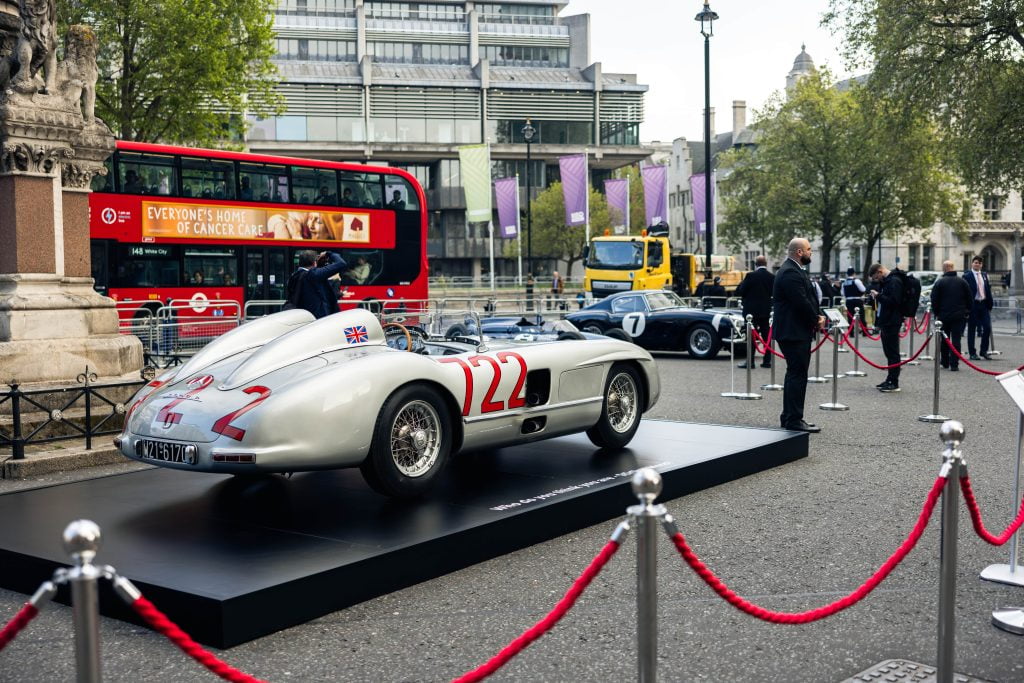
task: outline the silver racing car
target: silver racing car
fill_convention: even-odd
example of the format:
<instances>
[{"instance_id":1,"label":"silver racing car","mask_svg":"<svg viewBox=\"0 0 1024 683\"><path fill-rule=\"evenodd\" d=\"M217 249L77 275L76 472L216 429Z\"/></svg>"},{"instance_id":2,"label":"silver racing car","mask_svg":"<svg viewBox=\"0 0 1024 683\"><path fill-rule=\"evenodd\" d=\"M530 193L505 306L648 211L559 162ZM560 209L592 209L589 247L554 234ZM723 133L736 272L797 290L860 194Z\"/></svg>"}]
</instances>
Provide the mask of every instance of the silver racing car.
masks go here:
<instances>
[{"instance_id":1,"label":"silver racing car","mask_svg":"<svg viewBox=\"0 0 1024 683\"><path fill-rule=\"evenodd\" d=\"M178 470L240 474L304 471L359 466L370 486L387 496L410 497L426 492L453 454L461 450L499 447L585 431L595 446L612 449L624 447L632 439L643 413L654 405L661 390L656 365L648 352L629 342L575 333L574 338L531 343L497 342L486 346L471 341L437 341L426 338L410 323L381 322L369 312L358 308L316 320L305 310L289 310L250 322L213 341L188 361L146 385L130 403L124 430L114 441L126 457Z\"/></svg>"}]
</instances>

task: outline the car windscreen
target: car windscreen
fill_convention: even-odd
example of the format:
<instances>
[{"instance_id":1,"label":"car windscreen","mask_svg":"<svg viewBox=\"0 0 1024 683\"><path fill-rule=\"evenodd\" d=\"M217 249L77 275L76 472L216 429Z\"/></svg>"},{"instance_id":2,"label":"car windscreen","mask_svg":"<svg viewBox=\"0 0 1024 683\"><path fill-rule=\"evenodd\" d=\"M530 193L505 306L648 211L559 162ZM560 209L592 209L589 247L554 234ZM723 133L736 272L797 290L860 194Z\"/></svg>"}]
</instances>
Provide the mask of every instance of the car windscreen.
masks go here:
<instances>
[{"instance_id":1,"label":"car windscreen","mask_svg":"<svg viewBox=\"0 0 1024 683\"><path fill-rule=\"evenodd\" d=\"M651 310L658 310L668 308L672 308L684 306L684 302L673 292L666 291L664 292L656 292L647 294L647 303Z\"/></svg>"},{"instance_id":2,"label":"car windscreen","mask_svg":"<svg viewBox=\"0 0 1024 683\"><path fill-rule=\"evenodd\" d=\"M643 261L643 242L621 242L599 241L594 240L591 244L587 265L592 268L623 269L641 268Z\"/></svg>"}]
</instances>

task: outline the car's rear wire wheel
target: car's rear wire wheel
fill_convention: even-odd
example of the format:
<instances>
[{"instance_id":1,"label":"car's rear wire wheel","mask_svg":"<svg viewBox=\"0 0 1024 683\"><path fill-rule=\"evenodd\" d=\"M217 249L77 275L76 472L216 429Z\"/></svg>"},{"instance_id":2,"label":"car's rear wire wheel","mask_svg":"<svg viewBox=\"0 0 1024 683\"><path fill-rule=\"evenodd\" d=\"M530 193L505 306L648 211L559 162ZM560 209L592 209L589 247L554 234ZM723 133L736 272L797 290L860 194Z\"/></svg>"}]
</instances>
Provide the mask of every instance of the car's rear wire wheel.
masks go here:
<instances>
[{"instance_id":1,"label":"car's rear wire wheel","mask_svg":"<svg viewBox=\"0 0 1024 683\"><path fill-rule=\"evenodd\" d=\"M619 363L612 366L606 379L601 414L598 422L586 431L587 435L594 444L603 448L623 448L630 442L639 426L644 406L643 386L639 372L633 365Z\"/></svg>"},{"instance_id":2,"label":"car's rear wire wheel","mask_svg":"<svg viewBox=\"0 0 1024 683\"><path fill-rule=\"evenodd\" d=\"M705 359L714 358L718 353L721 347L721 343L716 337L714 329L709 325L705 323L697 323L688 330L685 336L685 343L687 351L692 358Z\"/></svg>"},{"instance_id":3,"label":"car's rear wire wheel","mask_svg":"<svg viewBox=\"0 0 1024 683\"><path fill-rule=\"evenodd\" d=\"M450 414L445 402L435 391L424 385L409 385L398 390L385 401L376 421L370 453L361 465L361 471L372 488L385 495L401 498L416 497L426 492L447 463L452 445L452 434Z\"/></svg>"}]
</instances>

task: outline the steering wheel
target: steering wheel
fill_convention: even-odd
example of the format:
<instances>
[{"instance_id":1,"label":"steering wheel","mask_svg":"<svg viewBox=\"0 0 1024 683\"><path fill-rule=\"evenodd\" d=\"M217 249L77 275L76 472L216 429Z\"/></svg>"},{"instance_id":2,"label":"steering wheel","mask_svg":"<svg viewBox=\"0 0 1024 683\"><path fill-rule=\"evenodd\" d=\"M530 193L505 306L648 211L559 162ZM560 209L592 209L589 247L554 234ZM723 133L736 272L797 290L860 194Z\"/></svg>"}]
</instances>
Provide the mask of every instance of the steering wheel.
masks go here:
<instances>
[{"instance_id":1,"label":"steering wheel","mask_svg":"<svg viewBox=\"0 0 1024 683\"><path fill-rule=\"evenodd\" d=\"M387 334L386 330L391 327L398 328L404 335L407 345L405 351L413 352L412 338L408 328L401 323L393 322L387 322L382 325L382 329L385 330L385 335Z\"/></svg>"}]
</instances>

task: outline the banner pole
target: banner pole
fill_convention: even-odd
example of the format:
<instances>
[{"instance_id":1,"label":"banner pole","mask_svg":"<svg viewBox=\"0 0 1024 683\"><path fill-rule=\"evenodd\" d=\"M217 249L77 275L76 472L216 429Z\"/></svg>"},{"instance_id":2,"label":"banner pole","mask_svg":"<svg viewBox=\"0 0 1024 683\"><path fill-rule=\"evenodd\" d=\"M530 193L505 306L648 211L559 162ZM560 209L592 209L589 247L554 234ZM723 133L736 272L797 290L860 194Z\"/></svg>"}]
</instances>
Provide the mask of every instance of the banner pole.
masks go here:
<instances>
[{"instance_id":1,"label":"banner pole","mask_svg":"<svg viewBox=\"0 0 1024 683\"><path fill-rule=\"evenodd\" d=\"M489 245L490 288L492 292L495 290L494 255L494 241L493 220L488 221Z\"/></svg>"}]
</instances>

